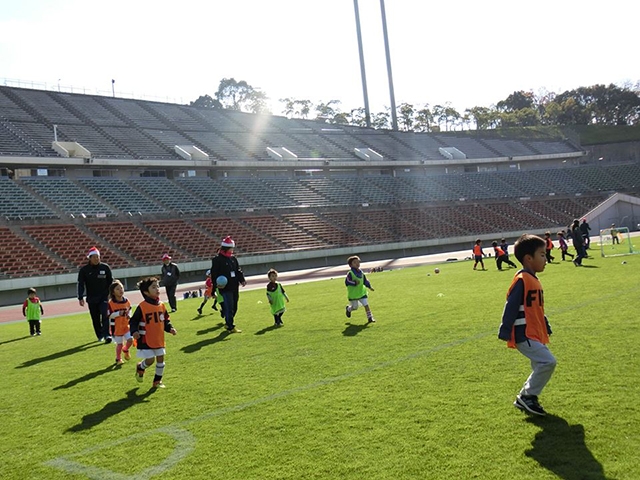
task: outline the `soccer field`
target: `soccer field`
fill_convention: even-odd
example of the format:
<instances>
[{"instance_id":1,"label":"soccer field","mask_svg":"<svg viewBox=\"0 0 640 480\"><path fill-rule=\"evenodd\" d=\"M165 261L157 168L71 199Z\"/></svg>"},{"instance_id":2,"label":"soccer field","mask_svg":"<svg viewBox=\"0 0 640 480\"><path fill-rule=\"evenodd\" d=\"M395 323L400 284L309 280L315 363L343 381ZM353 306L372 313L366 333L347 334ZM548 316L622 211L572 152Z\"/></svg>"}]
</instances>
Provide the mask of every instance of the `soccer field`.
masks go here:
<instances>
[{"instance_id":1,"label":"soccer field","mask_svg":"<svg viewBox=\"0 0 640 480\"><path fill-rule=\"evenodd\" d=\"M472 271L472 262L442 263L437 275L433 266L413 267L367 275L376 291L369 296L376 323L367 326L362 308L345 318L346 293L342 277L316 282L284 285L291 300L281 328L274 328L264 290L242 291L237 323L244 333L227 335L218 313L205 306L205 316L196 314L201 299L182 300L172 319L179 335L167 337L165 389L151 390L151 374L137 384L134 359L120 367L114 367L114 346L95 343L88 313L43 320L42 337L29 337L27 321L0 325L0 367L4 385L1 405L0 478L5 479L230 479L604 479L640 479L639 354L640 256L602 258L596 250L580 269L569 262L549 264L540 276L544 288L546 311L553 329L550 348L559 361L555 374L539 400L550 414L544 418L529 418L511 405L530 370L526 359L496 338L507 289L516 270L496 271L493 259L485 259L488 271Z\"/></svg>"}]
</instances>

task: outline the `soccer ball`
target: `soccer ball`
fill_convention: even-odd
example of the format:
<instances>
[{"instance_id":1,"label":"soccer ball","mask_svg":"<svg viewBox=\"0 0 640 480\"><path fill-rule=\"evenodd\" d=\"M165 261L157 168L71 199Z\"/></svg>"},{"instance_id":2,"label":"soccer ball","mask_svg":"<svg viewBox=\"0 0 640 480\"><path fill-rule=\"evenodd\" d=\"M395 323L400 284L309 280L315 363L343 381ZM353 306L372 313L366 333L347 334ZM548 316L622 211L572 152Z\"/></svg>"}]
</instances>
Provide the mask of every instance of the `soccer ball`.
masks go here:
<instances>
[{"instance_id":1,"label":"soccer ball","mask_svg":"<svg viewBox=\"0 0 640 480\"><path fill-rule=\"evenodd\" d=\"M223 288L227 285L228 281L226 277L221 275L222 276L217 277L216 282L216 286L219 288Z\"/></svg>"},{"instance_id":2,"label":"soccer ball","mask_svg":"<svg viewBox=\"0 0 640 480\"><path fill-rule=\"evenodd\" d=\"M440 273L440 269L439 268L435 268L434 272L437 274Z\"/></svg>"}]
</instances>

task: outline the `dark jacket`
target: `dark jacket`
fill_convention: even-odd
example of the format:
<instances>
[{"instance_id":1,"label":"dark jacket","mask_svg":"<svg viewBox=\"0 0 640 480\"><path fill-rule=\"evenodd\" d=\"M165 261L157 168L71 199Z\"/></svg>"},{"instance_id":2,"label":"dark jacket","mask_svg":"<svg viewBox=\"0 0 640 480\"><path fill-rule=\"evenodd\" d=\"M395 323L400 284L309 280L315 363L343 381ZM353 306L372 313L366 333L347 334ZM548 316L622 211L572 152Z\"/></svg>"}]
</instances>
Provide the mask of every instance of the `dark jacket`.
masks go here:
<instances>
[{"instance_id":1,"label":"dark jacket","mask_svg":"<svg viewBox=\"0 0 640 480\"><path fill-rule=\"evenodd\" d=\"M87 303L99 303L108 300L109 287L113 281L112 273L109 266L104 263L100 263L94 266L90 262L81 268L78 274L77 295L79 300L82 300L85 294L86 287L86 299Z\"/></svg>"},{"instance_id":2,"label":"dark jacket","mask_svg":"<svg viewBox=\"0 0 640 480\"><path fill-rule=\"evenodd\" d=\"M162 286L177 286L180 274L180 271L176 263L171 262L168 265L162 264L160 284Z\"/></svg>"},{"instance_id":3,"label":"dark jacket","mask_svg":"<svg viewBox=\"0 0 640 480\"><path fill-rule=\"evenodd\" d=\"M219 276L225 276L228 282L226 286L219 291L238 291L241 283L245 281L243 273L235 256L227 257L218 253L218 255L212 259L211 274L211 278L214 283Z\"/></svg>"}]
</instances>

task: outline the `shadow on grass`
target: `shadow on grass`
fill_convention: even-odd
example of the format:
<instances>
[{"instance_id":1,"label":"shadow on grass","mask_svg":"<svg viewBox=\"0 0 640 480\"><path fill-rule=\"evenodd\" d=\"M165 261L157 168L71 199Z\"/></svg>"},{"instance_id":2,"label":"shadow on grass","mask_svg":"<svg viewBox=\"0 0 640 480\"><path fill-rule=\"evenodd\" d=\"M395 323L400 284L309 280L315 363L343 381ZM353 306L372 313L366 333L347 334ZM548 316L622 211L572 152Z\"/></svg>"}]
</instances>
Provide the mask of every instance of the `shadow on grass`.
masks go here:
<instances>
[{"instance_id":1,"label":"shadow on grass","mask_svg":"<svg viewBox=\"0 0 640 480\"><path fill-rule=\"evenodd\" d=\"M346 327L343 331L342 334L345 336L354 336L356 335L368 327L368 323L363 324L361 325L353 324L349 322L345 323Z\"/></svg>"},{"instance_id":2,"label":"shadow on grass","mask_svg":"<svg viewBox=\"0 0 640 480\"><path fill-rule=\"evenodd\" d=\"M270 331L275 330L280 328L280 326L274 324L264 328L263 329L256 332L255 335L263 335L266 333Z\"/></svg>"},{"instance_id":3,"label":"shadow on grass","mask_svg":"<svg viewBox=\"0 0 640 480\"><path fill-rule=\"evenodd\" d=\"M600 268L599 266L593 265L584 264L583 263L582 268Z\"/></svg>"},{"instance_id":4,"label":"shadow on grass","mask_svg":"<svg viewBox=\"0 0 640 480\"><path fill-rule=\"evenodd\" d=\"M196 332L196 335L205 335L205 334L213 332L220 329L224 327L226 325L225 324L221 322L217 324L216 325L206 329L200 330Z\"/></svg>"},{"instance_id":5,"label":"shadow on grass","mask_svg":"<svg viewBox=\"0 0 640 480\"><path fill-rule=\"evenodd\" d=\"M139 403L145 402L147 398L157 390L152 388L142 395L137 395L138 387L126 392L126 397L120 399L106 404L101 410L84 416L81 423L67 429L67 432L78 432L90 429L111 417L116 415Z\"/></svg>"},{"instance_id":6,"label":"shadow on grass","mask_svg":"<svg viewBox=\"0 0 640 480\"><path fill-rule=\"evenodd\" d=\"M31 338L31 336L23 336L25 337L21 337L13 339L0 342L0 345L2 345L14 342L19 341L26 339Z\"/></svg>"},{"instance_id":7,"label":"shadow on grass","mask_svg":"<svg viewBox=\"0 0 640 480\"><path fill-rule=\"evenodd\" d=\"M92 348L98 347L103 345L102 343L93 342L73 347L69 349L58 352L42 357L32 359L22 363L14 368L24 368L48 361L54 360L79 353Z\"/></svg>"},{"instance_id":8,"label":"shadow on grass","mask_svg":"<svg viewBox=\"0 0 640 480\"><path fill-rule=\"evenodd\" d=\"M217 337L211 338L186 346L181 349L184 353L192 353L196 352L205 347L225 340L231 334L226 330L220 332Z\"/></svg>"},{"instance_id":9,"label":"shadow on grass","mask_svg":"<svg viewBox=\"0 0 640 480\"><path fill-rule=\"evenodd\" d=\"M551 415L544 417L528 417L527 421L541 428L532 441L532 448L525 451L525 455L535 460L543 467L564 480L610 480L605 475L603 467L596 459L586 445L584 427L580 425L569 425L567 421L560 417Z\"/></svg>"},{"instance_id":10,"label":"shadow on grass","mask_svg":"<svg viewBox=\"0 0 640 480\"><path fill-rule=\"evenodd\" d=\"M81 383L91 380L100 376L107 373L120 369L121 365L112 364L107 367L97 371L89 373L83 376L76 379L70 381L65 384L57 386L52 390L58 390L70 388Z\"/></svg>"}]
</instances>

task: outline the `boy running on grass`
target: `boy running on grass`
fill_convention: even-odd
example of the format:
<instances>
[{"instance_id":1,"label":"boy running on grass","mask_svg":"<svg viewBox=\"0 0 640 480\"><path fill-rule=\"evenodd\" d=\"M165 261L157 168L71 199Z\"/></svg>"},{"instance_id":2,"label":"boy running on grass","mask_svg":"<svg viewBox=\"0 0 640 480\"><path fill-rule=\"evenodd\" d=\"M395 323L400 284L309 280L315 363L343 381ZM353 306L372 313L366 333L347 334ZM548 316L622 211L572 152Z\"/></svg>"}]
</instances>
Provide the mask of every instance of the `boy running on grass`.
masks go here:
<instances>
[{"instance_id":1,"label":"boy running on grass","mask_svg":"<svg viewBox=\"0 0 640 480\"><path fill-rule=\"evenodd\" d=\"M153 384L153 388L164 388L162 381L164 370L165 342L164 333L168 332L175 336L177 332L171 323L165 306L160 300L160 287L157 277L149 277L138 282L137 286L145 299L138 306L130 320L130 331L133 338L137 340L137 357L145 359L136 365L136 380L142 383L145 370L157 360Z\"/></svg>"},{"instance_id":2,"label":"boy running on grass","mask_svg":"<svg viewBox=\"0 0 640 480\"><path fill-rule=\"evenodd\" d=\"M515 348L530 360L533 371L524 384L514 403L514 407L532 414L544 416L546 412L538 401L538 397L550 379L556 366L556 360L547 346L551 329L544 312L543 288L535 274L544 271L546 263L546 241L540 237L524 233L515 243L514 254L524 268L517 272L508 291L498 338L507 342L508 348Z\"/></svg>"},{"instance_id":3,"label":"boy running on grass","mask_svg":"<svg viewBox=\"0 0 640 480\"><path fill-rule=\"evenodd\" d=\"M367 317L368 323L373 323L375 320L369 307L366 289L374 291L365 274L360 268L360 258L357 256L348 257L348 264L351 268L346 277L345 282L347 289L348 299L350 303L345 309L346 317L351 318L351 312L358 309L360 304L364 307Z\"/></svg>"}]
</instances>

